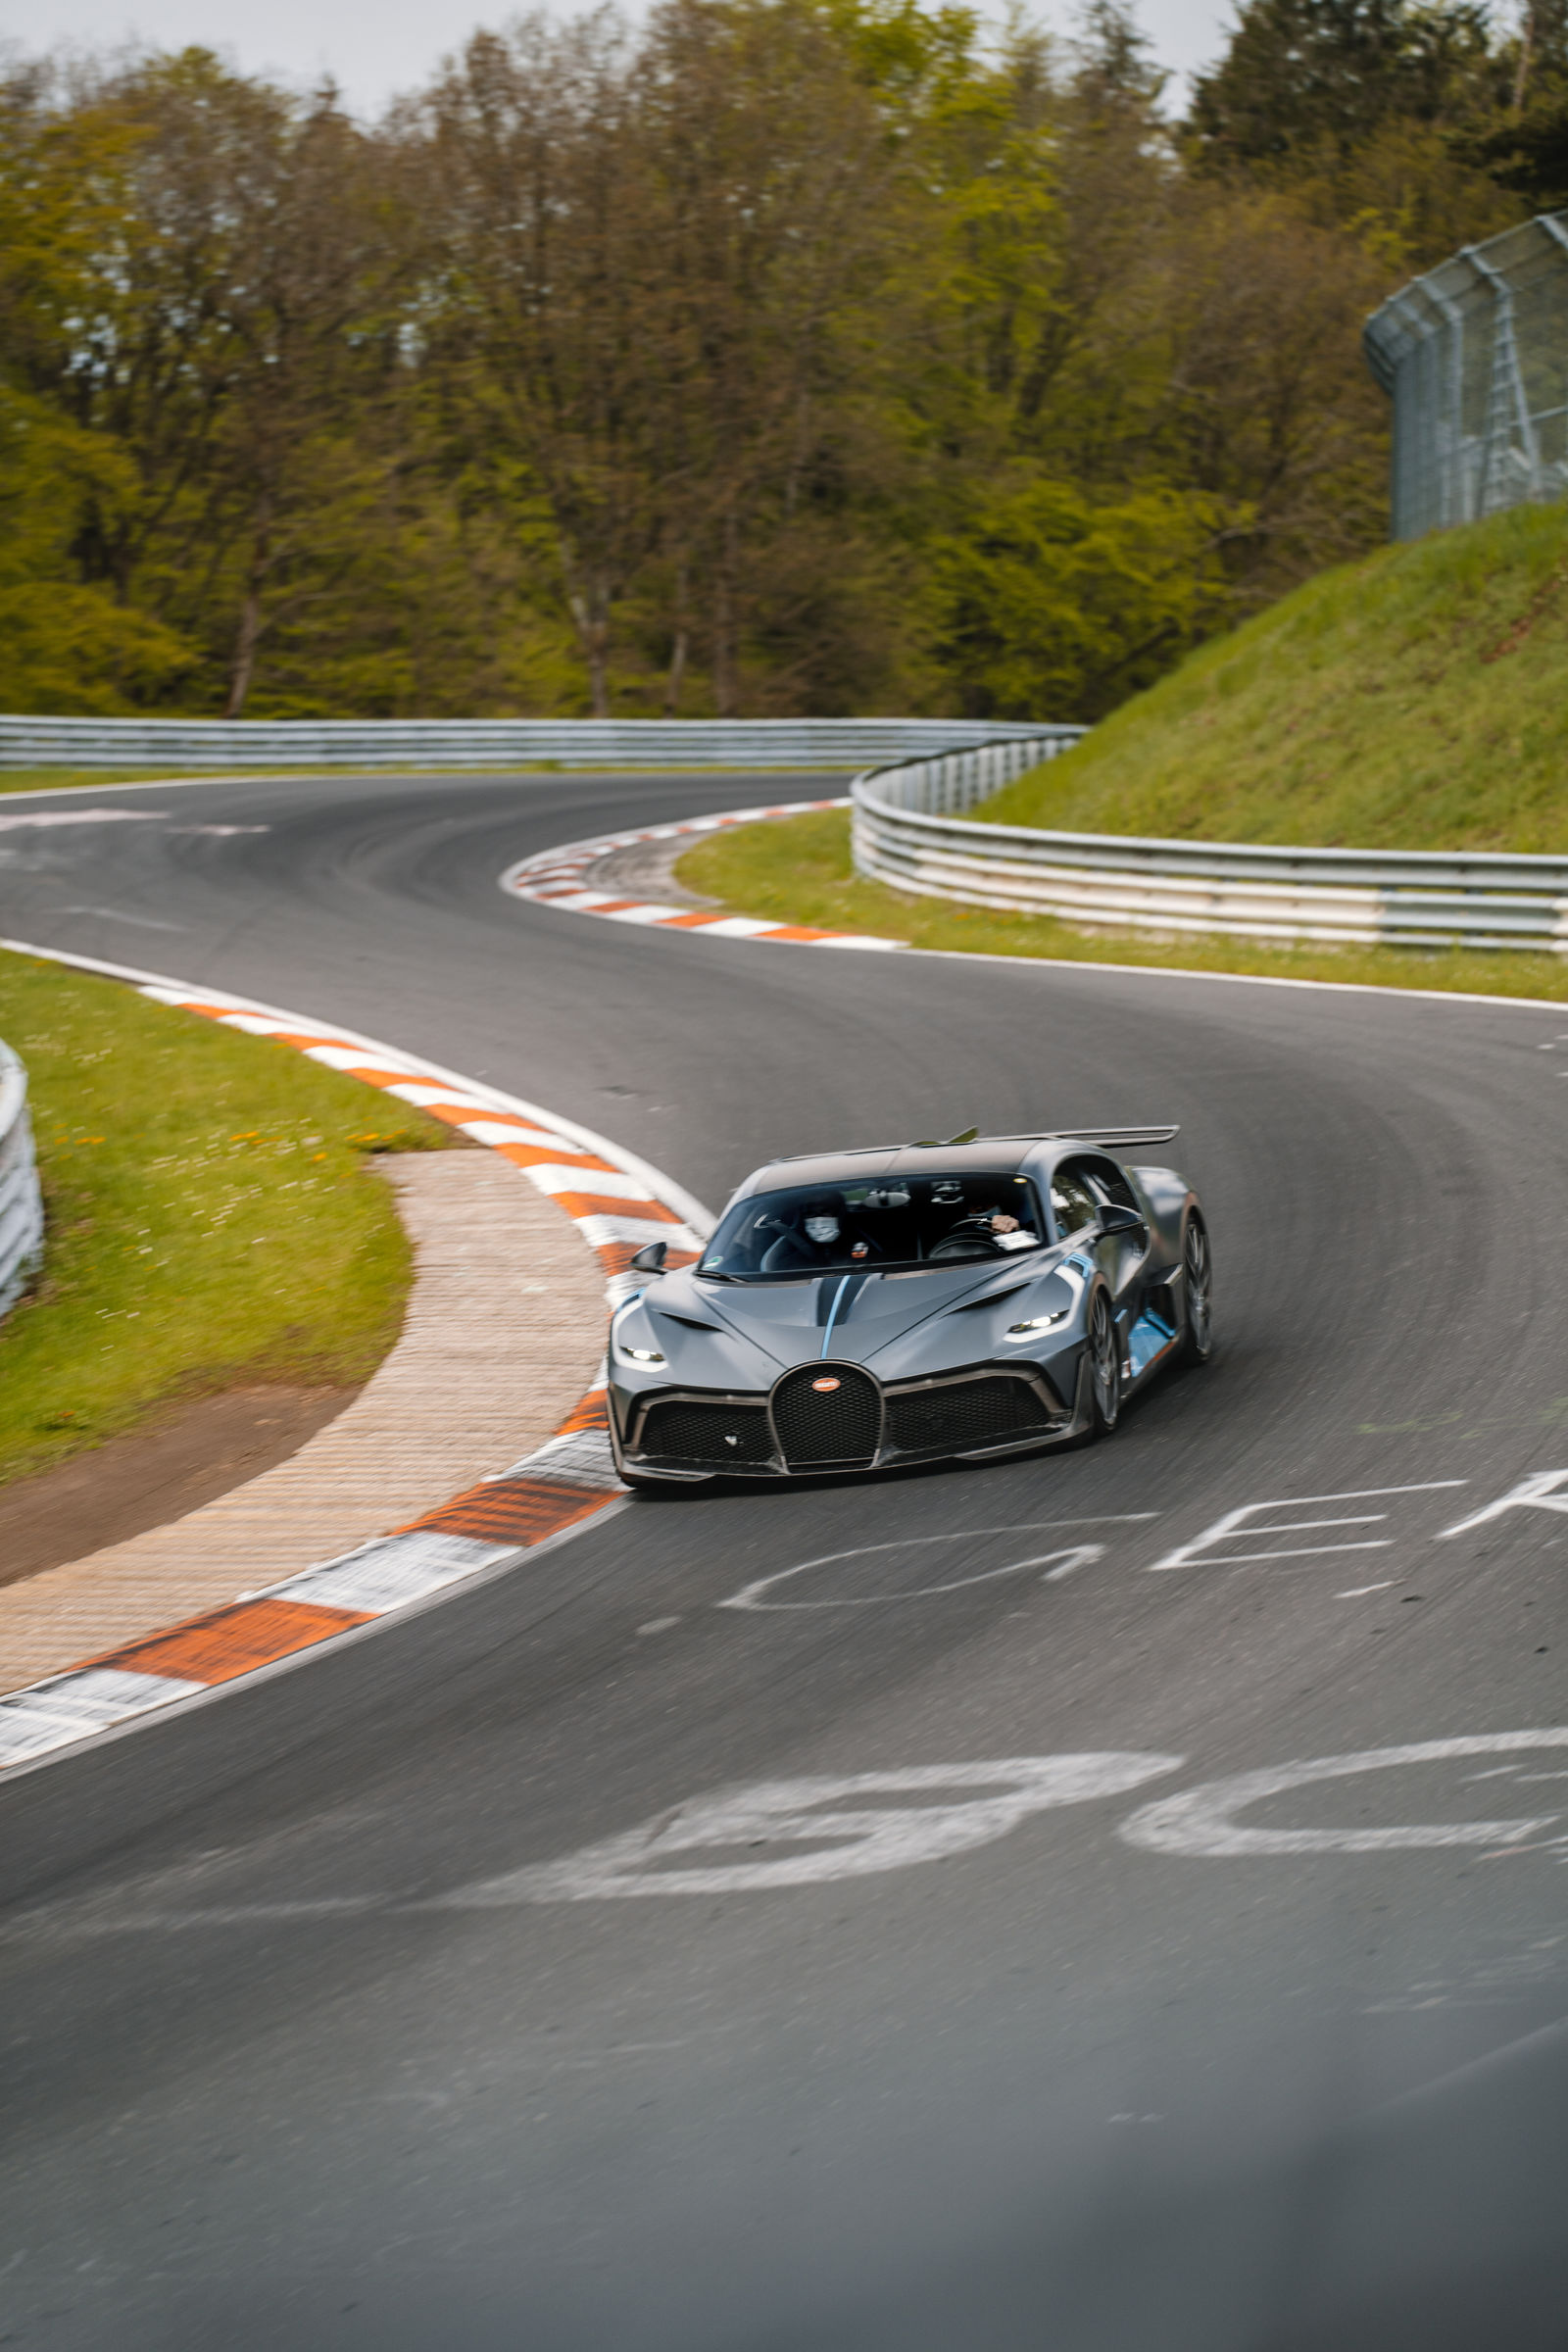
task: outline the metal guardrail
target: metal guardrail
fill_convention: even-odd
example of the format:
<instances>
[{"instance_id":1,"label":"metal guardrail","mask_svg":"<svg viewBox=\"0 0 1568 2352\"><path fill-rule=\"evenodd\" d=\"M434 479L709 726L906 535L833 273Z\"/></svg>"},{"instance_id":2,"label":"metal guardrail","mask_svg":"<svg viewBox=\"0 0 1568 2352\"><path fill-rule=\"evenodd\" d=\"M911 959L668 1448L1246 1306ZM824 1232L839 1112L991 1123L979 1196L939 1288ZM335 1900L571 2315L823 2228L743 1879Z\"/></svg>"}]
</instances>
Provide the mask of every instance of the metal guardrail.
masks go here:
<instances>
[{"instance_id":1,"label":"metal guardrail","mask_svg":"<svg viewBox=\"0 0 1568 2352\"><path fill-rule=\"evenodd\" d=\"M36 1169L28 1108L26 1073L18 1056L0 1041L0 1316L9 1310L43 1258L44 1215Z\"/></svg>"},{"instance_id":2,"label":"metal guardrail","mask_svg":"<svg viewBox=\"0 0 1568 2352\"><path fill-rule=\"evenodd\" d=\"M1005 736L1033 736L1035 727L950 719L887 718L715 720L234 721L139 718L100 719L0 714L0 767L74 765L164 766L201 771L272 766L412 766L507 768L546 762L565 767L756 768L861 767Z\"/></svg>"},{"instance_id":3,"label":"metal guardrail","mask_svg":"<svg viewBox=\"0 0 1568 2352\"><path fill-rule=\"evenodd\" d=\"M1064 729L954 755L867 771L852 787L854 859L858 872L903 891L1005 910L1054 916L1075 925L1170 934L1219 932L1269 940L1532 950L1568 955L1568 857L1430 853L1387 853L1102 836L966 821L953 812L973 806L1017 774L1063 750Z\"/></svg>"},{"instance_id":4,"label":"metal guardrail","mask_svg":"<svg viewBox=\"0 0 1568 2352\"><path fill-rule=\"evenodd\" d=\"M1082 727L906 718L733 720L253 721L62 718L0 714L0 765L159 765L201 772L275 765L509 767L548 761L564 767L861 767L853 788L857 870L903 890L1009 910L1051 914L1077 924L1173 933L1215 931L1271 939L1568 951L1568 858L1313 850L1089 835L965 822L961 813L1081 738Z\"/></svg>"}]
</instances>

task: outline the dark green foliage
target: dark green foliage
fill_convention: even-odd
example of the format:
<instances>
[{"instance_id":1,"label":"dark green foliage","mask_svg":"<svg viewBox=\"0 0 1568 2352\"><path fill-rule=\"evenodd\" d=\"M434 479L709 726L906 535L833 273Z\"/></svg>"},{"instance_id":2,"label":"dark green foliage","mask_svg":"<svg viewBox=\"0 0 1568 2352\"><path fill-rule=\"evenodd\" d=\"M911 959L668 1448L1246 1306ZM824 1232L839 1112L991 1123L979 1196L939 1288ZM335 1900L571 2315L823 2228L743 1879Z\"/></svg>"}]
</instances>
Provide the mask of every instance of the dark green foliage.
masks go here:
<instances>
[{"instance_id":1,"label":"dark green foliage","mask_svg":"<svg viewBox=\"0 0 1568 2352\"><path fill-rule=\"evenodd\" d=\"M1087 0L1074 40L1054 41L1022 20L983 37L970 11L913 0L662 0L632 29L604 12L483 33L380 123L351 121L328 88L306 97L233 73L205 50L0 75L0 708L294 716L954 710L1093 718L1211 633L1383 534L1387 409L1360 363L1360 320L1399 275L1503 224L1563 175L1563 0L1536 0L1519 36L1497 39L1466 0L1250 0L1184 130L1161 113L1161 79L1125 0Z\"/></svg>"},{"instance_id":2,"label":"dark green foliage","mask_svg":"<svg viewBox=\"0 0 1568 2352\"><path fill-rule=\"evenodd\" d=\"M1246 0L1229 49L1214 70L1196 80L1191 122L1209 159L1246 166L1313 157L1326 145L1348 155L1367 145L1390 121L1426 124L1446 118L1459 101L1465 79L1489 55L1487 15L1470 0Z\"/></svg>"}]
</instances>

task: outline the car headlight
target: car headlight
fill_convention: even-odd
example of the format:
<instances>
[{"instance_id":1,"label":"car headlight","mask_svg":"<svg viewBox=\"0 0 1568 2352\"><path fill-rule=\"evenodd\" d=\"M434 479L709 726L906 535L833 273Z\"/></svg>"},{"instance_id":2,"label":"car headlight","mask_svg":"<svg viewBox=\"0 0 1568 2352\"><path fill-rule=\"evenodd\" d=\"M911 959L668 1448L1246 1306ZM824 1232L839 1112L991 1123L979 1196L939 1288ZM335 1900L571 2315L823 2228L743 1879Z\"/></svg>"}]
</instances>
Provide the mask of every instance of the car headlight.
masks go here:
<instances>
[{"instance_id":1,"label":"car headlight","mask_svg":"<svg viewBox=\"0 0 1568 2352\"><path fill-rule=\"evenodd\" d=\"M1005 1336L1009 1338L1021 1338L1028 1337L1056 1328L1068 1320L1073 1310L1070 1304L1059 1309L1020 1322L1009 1327Z\"/></svg>"},{"instance_id":2,"label":"car headlight","mask_svg":"<svg viewBox=\"0 0 1568 2352\"><path fill-rule=\"evenodd\" d=\"M638 1302L635 1298L625 1302L612 1322L612 1352L620 1359L636 1365L662 1365L665 1360L663 1353L655 1348L630 1344L615 1326L623 1326L632 1319L632 1310Z\"/></svg>"}]
</instances>

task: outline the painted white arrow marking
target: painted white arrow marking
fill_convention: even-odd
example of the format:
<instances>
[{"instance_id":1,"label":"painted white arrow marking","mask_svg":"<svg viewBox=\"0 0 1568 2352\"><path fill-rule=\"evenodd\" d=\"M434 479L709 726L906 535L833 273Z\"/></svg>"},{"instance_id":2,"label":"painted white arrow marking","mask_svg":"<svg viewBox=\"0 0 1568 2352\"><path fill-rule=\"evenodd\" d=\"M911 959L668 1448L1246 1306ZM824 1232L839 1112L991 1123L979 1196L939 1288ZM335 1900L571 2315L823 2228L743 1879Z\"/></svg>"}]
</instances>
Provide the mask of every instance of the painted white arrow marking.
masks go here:
<instances>
[{"instance_id":1,"label":"painted white arrow marking","mask_svg":"<svg viewBox=\"0 0 1568 2352\"><path fill-rule=\"evenodd\" d=\"M1157 1514L1140 1513L1099 1517L1085 1521L1046 1522L978 1530L962 1530L947 1535L906 1538L818 1556L757 1580L715 1605L719 1607L759 1612L878 1606L891 1602L937 1596L1039 1567L1050 1567L1046 1581L1055 1581L1103 1556L1105 1545L1093 1544L1072 1545L1036 1554L952 1580L902 1592L834 1594L818 1599L769 1598L774 1589L815 1569L830 1568L839 1563L934 1544L954 1544L1018 1533L1037 1533L1079 1525L1142 1523Z\"/></svg>"},{"instance_id":2,"label":"painted white arrow marking","mask_svg":"<svg viewBox=\"0 0 1568 2352\"><path fill-rule=\"evenodd\" d=\"M1056 1559L1043 1583L1052 1583L1105 1556L1103 1543L1078 1543L1054 1552L1034 1552L1026 1559L1010 1559L998 1569L980 1569L972 1576L956 1576L943 1586L918 1586L910 1592L849 1592L814 1601L765 1599L769 1592L811 1569L831 1569L844 1559L870 1559L875 1552L910 1552L926 1543L976 1543L987 1536L1041 1536L1057 1527L1129 1527L1160 1515L1151 1510L1124 1510L1087 1519L1027 1519L1018 1527L960 1527L951 1536L903 1536L894 1543L856 1543L848 1552L822 1552L814 1559L802 1559L790 1569L778 1569L713 1604L721 1609L878 1609L886 1601L920 1601L987 1583L998 1576L1021 1576L1024 1569L1044 1569Z\"/></svg>"}]
</instances>

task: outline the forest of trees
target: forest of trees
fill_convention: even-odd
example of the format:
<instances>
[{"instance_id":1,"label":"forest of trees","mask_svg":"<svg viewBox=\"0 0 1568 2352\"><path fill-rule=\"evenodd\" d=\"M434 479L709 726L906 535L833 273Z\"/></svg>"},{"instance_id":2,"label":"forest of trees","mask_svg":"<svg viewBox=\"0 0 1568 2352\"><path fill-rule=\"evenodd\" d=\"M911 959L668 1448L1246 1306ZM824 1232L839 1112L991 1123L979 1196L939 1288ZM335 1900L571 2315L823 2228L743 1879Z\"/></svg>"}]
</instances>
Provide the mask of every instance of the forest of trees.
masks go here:
<instances>
[{"instance_id":1,"label":"forest of trees","mask_svg":"<svg viewBox=\"0 0 1568 2352\"><path fill-rule=\"evenodd\" d=\"M1225 52L1176 121L1123 0L1089 0L1072 40L988 32L944 0L663 0L633 26L609 11L484 31L375 123L353 120L330 87L305 94L238 75L206 50L92 62L15 58L0 70L0 709L245 716L926 712L1092 719L1154 677L1194 642L1384 534L1387 412L1358 352L1364 314L1411 270L1568 196L1568 0L1541 0L1504 28L1469 0L1245 0Z\"/></svg>"}]
</instances>

